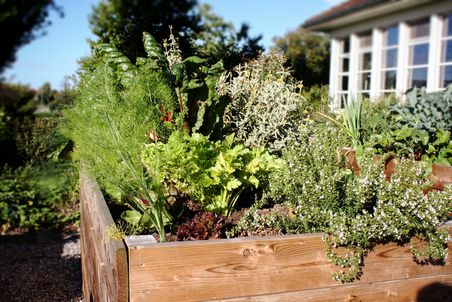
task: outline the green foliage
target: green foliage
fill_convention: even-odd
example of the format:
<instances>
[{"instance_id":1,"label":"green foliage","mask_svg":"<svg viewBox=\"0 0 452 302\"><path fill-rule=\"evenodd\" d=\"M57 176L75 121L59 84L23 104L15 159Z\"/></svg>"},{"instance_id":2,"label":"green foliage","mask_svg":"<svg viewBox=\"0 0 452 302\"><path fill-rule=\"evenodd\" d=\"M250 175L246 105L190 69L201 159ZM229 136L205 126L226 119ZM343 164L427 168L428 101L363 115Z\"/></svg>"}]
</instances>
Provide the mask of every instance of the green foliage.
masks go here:
<instances>
[{"instance_id":1,"label":"green foliage","mask_svg":"<svg viewBox=\"0 0 452 302\"><path fill-rule=\"evenodd\" d=\"M201 30L194 39L196 46L196 54L201 57L205 58L212 63L222 60L227 70L229 70L241 62L256 58L264 49L259 43L261 36L254 37L250 37L248 33L249 29L249 25L242 24L240 30L236 31L232 23L224 21L223 18L215 14L209 4L201 4L199 8Z\"/></svg>"},{"instance_id":2,"label":"green foliage","mask_svg":"<svg viewBox=\"0 0 452 302\"><path fill-rule=\"evenodd\" d=\"M330 107L329 86L327 85L319 86L315 85L308 88L303 86L302 94L305 100L302 104L300 108L300 114L304 116L309 119L315 119L314 115L318 112L326 113L330 111L329 105Z\"/></svg>"},{"instance_id":3,"label":"green foliage","mask_svg":"<svg viewBox=\"0 0 452 302\"><path fill-rule=\"evenodd\" d=\"M176 92L182 109L188 111L185 120L185 124L192 132L196 132L210 136L211 139L221 139L223 135L223 115L229 100L226 96L218 95L216 91L217 84L224 69L221 61L212 66L208 66L205 60L197 57L189 57L174 65L172 69L175 73L176 79Z\"/></svg>"},{"instance_id":4,"label":"green foliage","mask_svg":"<svg viewBox=\"0 0 452 302\"><path fill-rule=\"evenodd\" d=\"M343 142L344 138L338 129L320 126L304 129L301 134L301 145L291 147L284 153L283 158L287 163L284 168L274 172L270 179L270 197L277 202L284 202L286 207L291 210L293 218L289 219L274 215L263 221L261 215L257 223L248 223L255 216L251 213L245 216L250 228L258 229L263 222L281 233L306 232L324 232L327 245L327 257L343 269L332 276L337 280L348 282L358 278L362 272L363 258L376 244L394 241L407 244L412 237L418 237L425 241L427 247L421 251L412 249L416 259L420 261L443 261L447 251L446 244L447 234L438 229L452 209L452 201L450 197L452 186L447 187L443 192L437 191L424 194L423 190L428 187L429 181L423 178L425 165L408 160L401 160L390 182L386 181L382 168L383 162L372 164L372 154L364 153L359 176L341 168L335 151ZM340 247L345 247L349 251L345 257L339 256L335 249ZM246 224L241 224L242 228L246 228Z\"/></svg>"},{"instance_id":5,"label":"green foliage","mask_svg":"<svg viewBox=\"0 0 452 302\"><path fill-rule=\"evenodd\" d=\"M2 0L0 3L0 30L2 33L2 46L0 49L0 73L2 73L5 67L9 67L16 59L15 55L19 47L29 43L43 33L42 29L49 25L48 16L50 10L54 10L62 16L62 12L60 8L56 6L53 0L38 0L34 1L18 0Z\"/></svg>"},{"instance_id":6,"label":"green foliage","mask_svg":"<svg viewBox=\"0 0 452 302\"><path fill-rule=\"evenodd\" d=\"M191 38L200 31L199 21L199 17L194 11L196 4L196 0L134 1L133 2L121 0L104 0L94 7L92 15L90 17L90 24L93 32L99 39L100 43L109 43L130 59L134 59L138 57L144 57L145 54L141 40L143 32L149 32L160 43L170 35L169 25L173 27L174 32L180 33L180 43L182 51L184 55L192 55L193 51L191 42Z\"/></svg>"},{"instance_id":7,"label":"green foliage","mask_svg":"<svg viewBox=\"0 0 452 302\"><path fill-rule=\"evenodd\" d=\"M389 97L385 97L380 99L375 100L363 99L362 106L362 114L361 133L364 144L367 147L375 134L378 134L390 130L394 123L393 120L394 116L391 114L390 107L397 101L393 98Z\"/></svg>"},{"instance_id":8,"label":"green foliage","mask_svg":"<svg viewBox=\"0 0 452 302\"><path fill-rule=\"evenodd\" d=\"M13 170L10 168L3 168L0 172L0 227L2 232L12 229L19 228L31 230L60 227L74 222L78 220L78 212L67 213L62 211L62 207L70 205L69 201L76 185L76 176L72 169L65 167L52 165L48 166L33 167L29 166Z\"/></svg>"},{"instance_id":9,"label":"green foliage","mask_svg":"<svg viewBox=\"0 0 452 302\"><path fill-rule=\"evenodd\" d=\"M141 150L144 144L153 140L165 139L176 125L162 117L167 112L174 112L176 101L172 88L167 84L163 74L156 67L159 63L156 59L157 54L152 53L148 46L150 57L138 60L134 66L128 58L112 47L102 44L98 48L97 66L84 74L80 81L78 95L73 107L65 112L66 125L63 132L76 143L75 156L86 164L87 168L110 196L118 202L127 203L140 214L142 225L156 228L160 235L160 240L165 241L164 221L165 211L162 199L152 181L146 178L140 162ZM175 113L175 121L180 120Z\"/></svg>"},{"instance_id":10,"label":"green foliage","mask_svg":"<svg viewBox=\"0 0 452 302\"><path fill-rule=\"evenodd\" d=\"M407 98L406 103L399 103L391 108L393 113L397 115L396 121L398 122L399 127L402 125L406 125L433 133L438 129L452 131L452 85L449 85L445 91L439 92L427 93L425 88L414 88L406 94Z\"/></svg>"},{"instance_id":11,"label":"green foliage","mask_svg":"<svg viewBox=\"0 0 452 302\"><path fill-rule=\"evenodd\" d=\"M27 85L18 84L0 83L0 108L2 108L6 115L11 117L22 116L32 114L36 110L37 106L36 101L34 100L36 93L32 88Z\"/></svg>"},{"instance_id":12,"label":"green foliage","mask_svg":"<svg viewBox=\"0 0 452 302\"><path fill-rule=\"evenodd\" d=\"M262 149L247 149L241 144L233 146L233 137L229 136L223 141L213 142L203 135L197 134L189 135L181 130L172 134L166 144L159 143L147 145L143 157L143 162L149 175L153 178L162 182L166 180L175 184L178 190L187 194L202 204L205 210L228 216L232 210L241 193L248 187L258 187L263 177L270 171L278 167L278 162Z\"/></svg>"},{"instance_id":13,"label":"green foliage","mask_svg":"<svg viewBox=\"0 0 452 302\"><path fill-rule=\"evenodd\" d=\"M320 113L320 115L328 119L337 125L344 133L348 135L351 140L353 147L360 156L363 151L362 124L362 110L363 102L361 98L355 100L347 99L345 102L345 106L338 116L339 121L332 117L326 114Z\"/></svg>"},{"instance_id":14,"label":"green foliage","mask_svg":"<svg viewBox=\"0 0 452 302\"><path fill-rule=\"evenodd\" d=\"M233 74L225 75L218 84L218 92L222 95L229 95L232 100L225 113L225 124L229 132L235 133L237 141L250 148L265 147L270 153L279 153L287 147L287 143L296 139L298 130L301 123L299 117L299 109L304 100L300 92L301 83L292 79L289 72L284 66L285 61L283 57L275 53L262 54L258 59L236 67Z\"/></svg>"},{"instance_id":15,"label":"green foliage","mask_svg":"<svg viewBox=\"0 0 452 302\"><path fill-rule=\"evenodd\" d=\"M13 228L37 229L55 227L61 227L67 224L76 222L78 218L78 213L74 211L64 212L63 207L71 207L75 202L76 185L78 177L76 168L66 162L69 146L66 140L56 132L58 118L50 116L26 116L15 118L8 131L14 131L9 139L15 144L17 156L21 159L17 167L11 168L13 162L7 162L7 166L0 170L0 179L2 183L0 202L4 216L0 219L3 231Z\"/></svg>"},{"instance_id":16,"label":"green foliage","mask_svg":"<svg viewBox=\"0 0 452 302\"><path fill-rule=\"evenodd\" d=\"M296 79L302 81L304 86L309 87L316 85L328 84L329 76L329 65L330 53L329 38L326 34L312 32L299 26L296 30L287 33L282 37L276 37L273 41L275 45L274 49L281 51L288 59L289 66L294 70L293 74Z\"/></svg>"},{"instance_id":17,"label":"green foliage","mask_svg":"<svg viewBox=\"0 0 452 302\"><path fill-rule=\"evenodd\" d=\"M404 125L402 128L373 135L371 143L376 153L382 154L390 152L397 154L400 157L413 157L416 159L430 162L434 162L445 165L452 165L452 149L451 132L446 130L438 130L433 135L424 130L409 127L408 125Z\"/></svg>"}]
</instances>

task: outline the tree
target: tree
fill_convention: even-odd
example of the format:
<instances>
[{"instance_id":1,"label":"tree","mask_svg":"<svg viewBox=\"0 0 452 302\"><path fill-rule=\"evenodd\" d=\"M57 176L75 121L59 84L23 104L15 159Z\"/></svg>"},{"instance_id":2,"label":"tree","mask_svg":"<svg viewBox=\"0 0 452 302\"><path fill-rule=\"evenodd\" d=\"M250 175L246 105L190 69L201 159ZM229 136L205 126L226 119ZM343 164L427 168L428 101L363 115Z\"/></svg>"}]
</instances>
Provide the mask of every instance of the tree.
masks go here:
<instances>
[{"instance_id":1,"label":"tree","mask_svg":"<svg viewBox=\"0 0 452 302\"><path fill-rule=\"evenodd\" d=\"M62 16L62 12L61 8L55 5L53 0L0 0L0 27L1 37L0 58L0 74L15 61L17 49L22 46L29 43L38 36L44 34L43 30L46 26L50 25L50 21L47 20L49 12L52 8Z\"/></svg>"},{"instance_id":2,"label":"tree","mask_svg":"<svg viewBox=\"0 0 452 302\"><path fill-rule=\"evenodd\" d=\"M110 43L131 59L145 56L142 41L143 31L149 32L160 44L171 35L169 27L171 24L173 30L179 37L180 47L184 55L189 55L193 53L192 45L190 38L195 34L199 33L200 29L199 22L199 17L194 10L197 0L103 0L94 9L90 19L90 23L93 33L97 36L101 42Z\"/></svg>"},{"instance_id":3,"label":"tree","mask_svg":"<svg viewBox=\"0 0 452 302\"><path fill-rule=\"evenodd\" d=\"M142 36L144 31L148 32L160 43L169 38L171 29L177 38L183 57L197 55L208 59L209 63L214 63L222 59L227 69L245 60L256 57L263 48L258 43L262 37L248 37L249 26L243 24L238 32L231 23L225 22L222 18L213 13L209 5L197 6L197 0L104 0L94 9L89 21L93 32L98 37L100 42L110 43L132 60L138 57L146 56L142 44Z\"/></svg>"},{"instance_id":4,"label":"tree","mask_svg":"<svg viewBox=\"0 0 452 302\"><path fill-rule=\"evenodd\" d=\"M32 114L36 110L37 104L35 101L36 91L27 85L18 84L0 83L0 109L8 115L12 117L28 115Z\"/></svg>"},{"instance_id":5,"label":"tree","mask_svg":"<svg viewBox=\"0 0 452 302\"><path fill-rule=\"evenodd\" d=\"M199 11L202 31L195 37L195 41L198 51L199 56L209 58L213 63L222 59L227 70L244 61L255 58L263 51L263 47L259 43L261 36L253 37L248 37L249 26L246 24L242 24L240 30L236 31L233 24L229 22L225 22L223 18L212 12L211 6L207 4L199 5Z\"/></svg>"},{"instance_id":6,"label":"tree","mask_svg":"<svg viewBox=\"0 0 452 302\"><path fill-rule=\"evenodd\" d=\"M295 78L303 81L304 86L309 87L318 84L327 84L329 79L329 61L330 57L329 44L329 37L325 34L313 32L301 27L286 34L282 37L277 37L273 39L275 45L273 48L277 50L282 51L287 58L289 63L293 69Z\"/></svg>"}]
</instances>

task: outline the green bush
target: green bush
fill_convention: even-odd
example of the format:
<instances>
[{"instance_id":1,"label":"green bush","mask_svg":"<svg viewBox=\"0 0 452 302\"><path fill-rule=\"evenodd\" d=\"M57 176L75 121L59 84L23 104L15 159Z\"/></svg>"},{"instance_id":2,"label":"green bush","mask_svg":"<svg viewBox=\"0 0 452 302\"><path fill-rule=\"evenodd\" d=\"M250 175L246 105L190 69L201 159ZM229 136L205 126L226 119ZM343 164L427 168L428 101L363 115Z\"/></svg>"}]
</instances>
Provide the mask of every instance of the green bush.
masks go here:
<instances>
[{"instance_id":1,"label":"green bush","mask_svg":"<svg viewBox=\"0 0 452 302\"><path fill-rule=\"evenodd\" d=\"M414 88L406 94L407 98L406 102L400 102L391 108L392 112L397 115L396 120L399 126L406 125L430 132L434 133L438 130L445 130L452 131L452 85L449 85L445 91L428 93L426 92L425 88Z\"/></svg>"},{"instance_id":2,"label":"green bush","mask_svg":"<svg viewBox=\"0 0 452 302\"><path fill-rule=\"evenodd\" d=\"M70 199L76 185L73 175L69 175L66 168L61 171L56 171L50 172L48 168L43 168L39 170L35 168L27 167L14 170L10 168L3 168L0 172L0 226L2 231L19 228L23 229L34 230L63 227L68 224L75 223L78 219L78 212L67 213L63 208L70 205ZM53 174L53 178L46 177Z\"/></svg>"},{"instance_id":3,"label":"green bush","mask_svg":"<svg viewBox=\"0 0 452 302\"><path fill-rule=\"evenodd\" d=\"M371 144L376 154L392 153L397 154L399 157L412 158L419 160L446 165L452 165L452 147L451 132L446 130L439 130L434 133L429 133L425 130L414 128L404 125L399 129L384 132L380 134L375 134L372 138Z\"/></svg>"},{"instance_id":4,"label":"green bush","mask_svg":"<svg viewBox=\"0 0 452 302\"><path fill-rule=\"evenodd\" d=\"M299 117L300 106L305 101L300 91L302 85L291 77L289 72L284 66L285 60L282 56L275 53L263 54L257 59L236 67L232 73L222 78L218 85L219 94L229 95L232 99L225 112L225 125L229 132L235 133L237 141L250 148L265 147L269 152L278 154L287 147L288 143L296 138L301 121Z\"/></svg>"}]
</instances>

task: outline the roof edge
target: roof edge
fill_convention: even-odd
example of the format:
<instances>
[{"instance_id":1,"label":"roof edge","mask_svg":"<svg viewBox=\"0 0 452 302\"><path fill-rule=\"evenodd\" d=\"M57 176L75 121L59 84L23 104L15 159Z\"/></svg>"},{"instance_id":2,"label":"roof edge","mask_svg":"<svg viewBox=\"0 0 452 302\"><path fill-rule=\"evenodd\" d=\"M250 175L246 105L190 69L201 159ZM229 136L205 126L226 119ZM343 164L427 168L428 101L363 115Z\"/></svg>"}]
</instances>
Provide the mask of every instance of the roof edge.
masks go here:
<instances>
[{"instance_id":1,"label":"roof edge","mask_svg":"<svg viewBox=\"0 0 452 302\"><path fill-rule=\"evenodd\" d=\"M363 10L372 8L379 5L387 4L391 2L399 1L401 0L392 0L388 2L387 0L371 0L373 1L364 2L360 4L355 5L348 9L340 10L326 16L322 17L322 15L335 10L347 3L348 1L343 2L318 15L312 17L305 21L301 26L308 29L314 28L312 27L317 27L323 23L333 20L340 17L344 17L351 14L356 13Z\"/></svg>"}]
</instances>

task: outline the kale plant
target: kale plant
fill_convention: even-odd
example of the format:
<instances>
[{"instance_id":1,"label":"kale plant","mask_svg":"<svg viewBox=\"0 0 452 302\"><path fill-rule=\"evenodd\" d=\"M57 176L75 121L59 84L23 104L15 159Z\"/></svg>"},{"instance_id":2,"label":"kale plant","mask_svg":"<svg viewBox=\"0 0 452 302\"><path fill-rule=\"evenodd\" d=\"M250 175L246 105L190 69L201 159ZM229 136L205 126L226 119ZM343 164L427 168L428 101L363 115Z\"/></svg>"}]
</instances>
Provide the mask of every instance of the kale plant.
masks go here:
<instances>
[{"instance_id":1,"label":"kale plant","mask_svg":"<svg viewBox=\"0 0 452 302\"><path fill-rule=\"evenodd\" d=\"M406 125L433 133L439 130L447 130L452 131L452 84L446 87L445 91L428 93L426 92L425 88L414 88L406 93L406 101L397 104L391 108L392 112L397 115L396 120L399 126Z\"/></svg>"}]
</instances>

